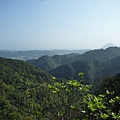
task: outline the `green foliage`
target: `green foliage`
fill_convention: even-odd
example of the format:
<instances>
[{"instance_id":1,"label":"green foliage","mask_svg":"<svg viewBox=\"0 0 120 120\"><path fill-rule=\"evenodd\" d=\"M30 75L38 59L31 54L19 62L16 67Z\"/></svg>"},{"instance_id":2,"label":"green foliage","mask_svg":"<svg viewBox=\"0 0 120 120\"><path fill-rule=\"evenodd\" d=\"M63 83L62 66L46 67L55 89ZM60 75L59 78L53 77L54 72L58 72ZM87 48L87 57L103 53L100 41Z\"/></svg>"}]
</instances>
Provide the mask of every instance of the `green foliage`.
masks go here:
<instances>
[{"instance_id":1,"label":"green foliage","mask_svg":"<svg viewBox=\"0 0 120 120\"><path fill-rule=\"evenodd\" d=\"M83 79L84 78L84 74L85 73L81 72L78 74L81 79Z\"/></svg>"},{"instance_id":2,"label":"green foliage","mask_svg":"<svg viewBox=\"0 0 120 120\"><path fill-rule=\"evenodd\" d=\"M5 59L1 58L0 61L0 119L3 120L44 120L46 119L51 120L120 120L120 91L119 87L120 83L120 74L117 74L116 76L108 78L103 81L98 88L100 93L91 93L91 85L85 85L81 83L81 79L83 79L84 73L79 73L80 80L73 80L75 79L60 81L55 77L53 77L35 67L32 66L22 61L18 61L9 59ZM100 88L104 88L100 92ZM112 84L110 84L111 82L112 80Z\"/></svg>"},{"instance_id":3,"label":"green foliage","mask_svg":"<svg viewBox=\"0 0 120 120\"><path fill-rule=\"evenodd\" d=\"M84 78L84 84L92 84L92 85L96 84L96 82L102 79L107 76L112 76L118 73L119 72L120 60L120 48L114 47L113 48L109 48L104 50L102 49L98 50L94 50L86 52L86 53L81 55L77 54L76 54L56 55L51 57L52 56L43 56L36 60L27 61L34 65L45 71L46 71L52 75L58 77L58 78L71 79L75 79L79 80L78 74L80 73L78 72L83 72L85 73Z\"/></svg>"},{"instance_id":4,"label":"green foliage","mask_svg":"<svg viewBox=\"0 0 120 120\"><path fill-rule=\"evenodd\" d=\"M85 95L87 94L90 88L90 86L81 84L81 83L75 80L68 80L70 81L63 82L59 82L53 81L55 82L50 84L44 83L41 86L42 91L45 90L46 92L45 97L40 101L44 101L43 108L42 114L43 113L45 112L46 114L42 116L45 120L45 118L54 119L71 119L69 120L76 118L82 118L82 103L84 96Z\"/></svg>"},{"instance_id":5,"label":"green foliage","mask_svg":"<svg viewBox=\"0 0 120 120\"><path fill-rule=\"evenodd\" d=\"M108 94L108 90L106 93L106 94L102 95L101 94L97 96L96 96L92 94L88 94L86 97L85 95L83 103L85 106L83 107L87 110L84 111L86 111L85 115L86 113L86 119L93 120L91 119L99 120L100 118L103 119L107 119L107 120L111 119L118 120L120 118L120 114L119 112L120 108L119 107L116 111L116 107L117 103L119 106L120 101L120 97L116 96L117 97L112 97L110 100L108 95L114 94L109 92L109 94Z\"/></svg>"},{"instance_id":6,"label":"green foliage","mask_svg":"<svg viewBox=\"0 0 120 120\"><path fill-rule=\"evenodd\" d=\"M22 120L27 119L29 120L35 118L37 119L38 115L36 115L36 113L40 113L41 107L39 103L39 98L37 95L39 94L40 84L47 81L48 83L52 81L52 76L51 76L35 67L26 63L22 61L8 59L0 58L0 119L6 120L9 119L16 120L20 119Z\"/></svg>"}]
</instances>

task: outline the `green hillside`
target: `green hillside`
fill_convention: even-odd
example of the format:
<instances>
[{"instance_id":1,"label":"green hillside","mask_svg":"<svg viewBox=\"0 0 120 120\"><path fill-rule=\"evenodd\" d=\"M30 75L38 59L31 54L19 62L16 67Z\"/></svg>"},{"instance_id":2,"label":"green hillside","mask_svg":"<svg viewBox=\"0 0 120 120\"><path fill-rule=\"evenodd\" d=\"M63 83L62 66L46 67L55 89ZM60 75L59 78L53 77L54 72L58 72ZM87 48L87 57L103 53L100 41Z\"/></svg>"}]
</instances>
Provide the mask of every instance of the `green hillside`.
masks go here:
<instances>
[{"instance_id":1,"label":"green hillside","mask_svg":"<svg viewBox=\"0 0 120 120\"><path fill-rule=\"evenodd\" d=\"M39 59L33 60L28 60L27 62L32 64L36 66L45 71L47 71L55 68L66 63L68 63L76 61L78 56L80 55L78 54L73 53L71 54L59 55L55 55L51 57L52 56L46 56L48 55L40 57Z\"/></svg>"},{"instance_id":2,"label":"green hillside","mask_svg":"<svg viewBox=\"0 0 120 120\"><path fill-rule=\"evenodd\" d=\"M79 79L79 75L78 77L79 72L83 72L85 73L84 77L85 81L84 79L84 84L93 84L95 80L101 79L103 77L99 78L100 76L101 75L102 77L102 74L99 75L100 74L97 74L101 72L103 68L105 63L103 61L97 60L91 60L93 59L90 60L78 61L67 64L62 65L52 70L48 71L48 72L54 76L58 77L59 78L61 77L67 79Z\"/></svg>"},{"instance_id":3,"label":"green hillside","mask_svg":"<svg viewBox=\"0 0 120 120\"><path fill-rule=\"evenodd\" d=\"M117 74L119 71L120 66L119 61L120 57L120 48L116 47L111 47L106 49L92 50L87 52L81 55L77 54L61 55L56 55L51 57L49 56L43 56L36 60L34 60L26 61L36 66L45 71L46 71L54 76L61 78L70 79L79 79L78 74L80 72L84 72L85 74L85 79L84 83L87 84L93 84L101 79L106 76L111 76Z\"/></svg>"},{"instance_id":4,"label":"green hillside","mask_svg":"<svg viewBox=\"0 0 120 120\"><path fill-rule=\"evenodd\" d=\"M95 91L91 90L91 85L84 85L79 81L84 81L84 74L82 73L79 74L79 80L63 80L57 79L30 64L26 63L22 61L2 58L0 58L0 120L56 120L120 120L120 112L119 114L120 107L119 102L120 104L120 91L119 87L120 83L120 73L115 76L106 78L97 84ZM90 64L93 63L91 66L95 65L100 62L98 62L91 60ZM70 65L66 71L66 74L71 67ZM85 66L84 60L81 66Z\"/></svg>"},{"instance_id":5,"label":"green hillside","mask_svg":"<svg viewBox=\"0 0 120 120\"><path fill-rule=\"evenodd\" d=\"M105 60L109 60L118 56L120 56L120 48L118 47L110 47L106 49L98 49L89 51L79 56L79 58L80 60L93 59Z\"/></svg>"},{"instance_id":6,"label":"green hillside","mask_svg":"<svg viewBox=\"0 0 120 120\"><path fill-rule=\"evenodd\" d=\"M40 93L40 88L41 84L47 82L47 83L51 83L53 80L52 76L35 67L34 66L29 64L22 61L9 59L1 58L0 59L0 120L16 120L20 119L21 120L33 120L33 115L41 109L40 104L40 100L42 95Z\"/></svg>"},{"instance_id":7,"label":"green hillside","mask_svg":"<svg viewBox=\"0 0 120 120\"><path fill-rule=\"evenodd\" d=\"M105 61L93 59L86 60L73 62L68 64L62 65L52 70L48 71L48 72L54 76L59 77L61 77L67 79L79 79L78 75L80 71L85 73L84 77L85 79L84 84L93 84L105 77L108 76L112 76L116 74L120 71L120 56L117 57L106 61Z\"/></svg>"},{"instance_id":8,"label":"green hillside","mask_svg":"<svg viewBox=\"0 0 120 120\"><path fill-rule=\"evenodd\" d=\"M104 50L104 49L91 50L85 53L80 55L81 54L74 54L76 53L70 54L61 55L47 56L43 56L38 59L30 60L26 61L36 66L45 71L51 70L55 68L61 66L59 65L67 64L73 62L84 60L95 59L103 61L109 60L114 58L118 56L120 56L120 48L116 47L111 47Z\"/></svg>"}]
</instances>

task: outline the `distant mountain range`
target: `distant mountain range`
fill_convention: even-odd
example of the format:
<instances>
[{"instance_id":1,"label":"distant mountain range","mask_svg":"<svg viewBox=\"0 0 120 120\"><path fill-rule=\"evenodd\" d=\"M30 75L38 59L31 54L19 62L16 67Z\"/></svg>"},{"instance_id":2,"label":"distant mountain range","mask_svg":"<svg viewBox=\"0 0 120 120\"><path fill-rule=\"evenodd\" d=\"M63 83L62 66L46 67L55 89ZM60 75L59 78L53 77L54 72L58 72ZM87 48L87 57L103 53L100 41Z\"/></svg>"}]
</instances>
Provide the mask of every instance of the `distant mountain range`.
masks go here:
<instances>
[{"instance_id":1,"label":"distant mountain range","mask_svg":"<svg viewBox=\"0 0 120 120\"><path fill-rule=\"evenodd\" d=\"M26 62L28 62L51 74L54 76L63 78L68 79L79 79L78 73L80 72L84 72L85 74L84 78L85 78L84 84L93 84L94 82L99 80L106 76L109 76L114 75L119 72L120 64L120 48L116 47L110 47L106 49L92 50L80 55L78 54L61 55L49 56L43 56L38 59L34 60L30 60Z\"/></svg>"},{"instance_id":2,"label":"distant mountain range","mask_svg":"<svg viewBox=\"0 0 120 120\"><path fill-rule=\"evenodd\" d=\"M9 58L23 60L36 59L42 56L46 55L51 56L56 55L60 55L74 53L82 54L90 50L86 49L74 50L59 50L55 49L57 50L36 50L22 51L17 51L3 50L0 51L0 57Z\"/></svg>"},{"instance_id":3,"label":"distant mountain range","mask_svg":"<svg viewBox=\"0 0 120 120\"><path fill-rule=\"evenodd\" d=\"M71 50L65 50L56 49L52 50L34 50L22 51L18 51L4 50L0 50L0 57L9 58L22 60L26 61L27 60L33 59L37 59L41 57L46 55L48 56L61 55L75 53L80 54L84 54L86 52L90 51L90 49L85 49ZM110 47L114 47L117 46L112 43L108 43L101 48L102 49L106 49Z\"/></svg>"}]
</instances>

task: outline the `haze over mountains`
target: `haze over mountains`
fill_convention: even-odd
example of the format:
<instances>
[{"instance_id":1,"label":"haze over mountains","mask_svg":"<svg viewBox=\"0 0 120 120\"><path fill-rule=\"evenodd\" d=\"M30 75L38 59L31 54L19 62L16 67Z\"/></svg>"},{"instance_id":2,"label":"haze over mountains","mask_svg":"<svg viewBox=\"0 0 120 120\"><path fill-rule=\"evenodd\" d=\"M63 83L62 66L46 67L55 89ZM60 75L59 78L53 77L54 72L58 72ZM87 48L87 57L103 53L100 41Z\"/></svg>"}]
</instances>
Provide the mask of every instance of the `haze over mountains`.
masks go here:
<instances>
[{"instance_id":1,"label":"haze over mountains","mask_svg":"<svg viewBox=\"0 0 120 120\"><path fill-rule=\"evenodd\" d=\"M71 50L53 49L55 50L33 50L23 51L19 51L15 50L17 51L7 50L0 50L0 57L10 58L15 59L23 60L36 59L45 55L51 56L56 55L70 54L73 53L83 54L88 51L90 51L90 49L85 49ZM101 48L101 49L105 49L109 47L113 47L117 46L112 43L108 43Z\"/></svg>"},{"instance_id":2,"label":"haze over mountains","mask_svg":"<svg viewBox=\"0 0 120 120\"><path fill-rule=\"evenodd\" d=\"M42 56L47 55L51 56L56 55L60 55L73 53L77 53L82 54L86 52L87 51L89 50L87 49L73 50L59 50L55 49L57 50L35 50L21 51L17 51L5 50L1 50L0 53L1 58L2 57L15 59L24 60L32 59L36 59Z\"/></svg>"}]
</instances>

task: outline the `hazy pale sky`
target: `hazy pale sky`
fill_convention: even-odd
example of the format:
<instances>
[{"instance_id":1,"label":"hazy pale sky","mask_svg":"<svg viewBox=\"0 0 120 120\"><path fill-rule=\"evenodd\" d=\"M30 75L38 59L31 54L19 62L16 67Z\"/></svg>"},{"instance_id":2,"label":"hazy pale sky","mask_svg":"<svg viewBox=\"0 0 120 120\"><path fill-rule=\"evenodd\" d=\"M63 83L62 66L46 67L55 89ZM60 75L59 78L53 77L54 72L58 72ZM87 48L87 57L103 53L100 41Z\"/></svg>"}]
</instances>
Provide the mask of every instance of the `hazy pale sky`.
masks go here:
<instances>
[{"instance_id":1,"label":"hazy pale sky","mask_svg":"<svg viewBox=\"0 0 120 120\"><path fill-rule=\"evenodd\" d=\"M100 48L105 44L111 42L119 46L120 46L120 0L0 0L0 49L15 50L33 50L38 49L36 50L51 49L89 49Z\"/></svg>"}]
</instances>

